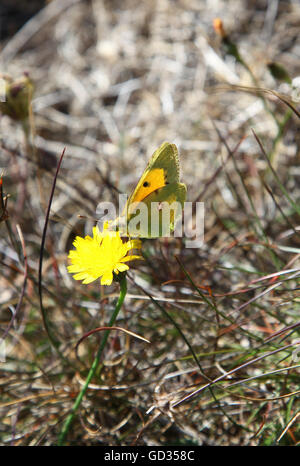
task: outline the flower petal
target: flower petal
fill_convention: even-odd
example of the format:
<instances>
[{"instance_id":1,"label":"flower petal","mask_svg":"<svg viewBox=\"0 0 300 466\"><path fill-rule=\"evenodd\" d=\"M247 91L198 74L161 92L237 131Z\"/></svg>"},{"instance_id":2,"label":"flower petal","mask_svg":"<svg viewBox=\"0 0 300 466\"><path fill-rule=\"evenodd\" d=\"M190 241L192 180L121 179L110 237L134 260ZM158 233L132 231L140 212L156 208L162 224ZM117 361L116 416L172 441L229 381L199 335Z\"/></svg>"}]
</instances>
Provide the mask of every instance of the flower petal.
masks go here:
<instances>
[{"instance_id":1,"label":"flower petal","mask_svg":"<svg viewBox=\"0 0 300 466\"><path fill-rule=\"evenodd\" d=\"M129 267L125 264L121 262L117 264L114 270L116 273L121 272L123 272L129 269Z\"/></svg>"},{"instance_id":2,"label":"flower petal","mask_svg":"<svg viewBox=\"0 0 300 466\"><path fill-rule=\"evenodd\" d=\"M103 275L101 279L101 284L104 285L111 285L111 284L113 280L113 274L112 272L108 272L104 274Z\"/></svg>"},{"instance_id":3,"label":"flower petal","mask_svg":"<svg viewBox=\"0 0 300 466\"><path fill-rule=\"evenodd\" d=\"M127 262L132 260L139 259L143 260L143 257L138 255L128 255L130 256L126 256L123 258L119 260L122 262Z\"/></svg>"}]
</instances>

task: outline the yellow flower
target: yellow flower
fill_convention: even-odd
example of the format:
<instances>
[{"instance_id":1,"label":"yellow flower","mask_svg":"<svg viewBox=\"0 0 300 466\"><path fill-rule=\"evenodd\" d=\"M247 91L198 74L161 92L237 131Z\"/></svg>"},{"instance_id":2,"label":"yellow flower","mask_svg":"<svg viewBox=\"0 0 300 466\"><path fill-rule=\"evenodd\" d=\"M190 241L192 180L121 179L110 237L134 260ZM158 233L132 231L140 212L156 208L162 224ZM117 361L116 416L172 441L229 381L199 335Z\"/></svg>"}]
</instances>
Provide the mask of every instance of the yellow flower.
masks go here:
<instances>
[{"instance_id":1,"label":"yellow flower","mask_svg":"<svg viewBox=\"0 0 300 466\"><path fill-rule=\"evenodd\" d=\"M101 285L110 285L113 280L113 273L117 274L128 270L129 268L126 262L136 259L142 259L142 257L137 255L128 255L131 249L141 249L141 241L136 239L123 242L118 231L108 231L105 224L102 234L97 227L93 227L93 238L87 236L84 238L77 236L73 243L76 249L69 252L69 257L71 264L68 268L68 273L76 273L73 277L76 280L83 280L82 284L87 284L92 282L101 277Z\"/></svg>"}]
</instances>

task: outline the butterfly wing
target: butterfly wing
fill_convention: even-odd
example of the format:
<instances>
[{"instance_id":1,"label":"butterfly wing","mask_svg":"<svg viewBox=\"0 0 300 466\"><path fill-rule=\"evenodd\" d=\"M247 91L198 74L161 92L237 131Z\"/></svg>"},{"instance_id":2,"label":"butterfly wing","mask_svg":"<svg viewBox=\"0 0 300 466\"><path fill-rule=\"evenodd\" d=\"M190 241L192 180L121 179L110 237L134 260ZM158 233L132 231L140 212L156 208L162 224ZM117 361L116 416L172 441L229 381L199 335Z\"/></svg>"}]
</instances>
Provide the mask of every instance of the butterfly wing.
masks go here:
<instances>
[{"instance_id":1,"label":"butterfly wing","mask_svg":"<svg viewBox=\"0 0 300 466\"><path fill-rule=\"evenodd\" d=\"M176 145L166 142L164 142L153 154L148 164L135 189L128 200L127 207L132 203L139 202L143 200L153 192L171 183L179 182L179 162L178 151Z\"/></svg>"},{"instance_id":2,"label":"butterfly wing","mask_svg":"<svg viewBox=\"0 0 300 466\"><path fill-rule=\"evenodd\" d=\"M154 153L151 158L135 189L129 198L123 211L121 217L116 220L119 230L124 234L131 236L149 237L168 236L167 230L172 231L183 207L186 196L186 186L179 182L179 178L180 172L178 150L175 144L164 142ZM134 227L130 233L128 226L130 222L133 225L138 214L139 207L142 202L147 209L147 220L144 225L141 224L138 234L133 234ZM163 221L163 210L160 205L165 202L170 205L177 202L170 211L170 221ZM153 203L153 215L157 214L159 219L157 230L151 219L151 207Z\"/></svg>"},{"instance_id":3,"label":"butterfly wing","mask_svg":"<svg viewBox=\"0 0 300 466\"><path fill-rule=\"evenodd\" d=\"M181 183L171 183L160 188L150 194L141 202L135 204L135 209L127 219L127 231L129 236L136 236L144 238L167 237L174 230L176 222L182 215L187 190L185 184ZM144 211L144 217L142 216Z\"/></svg>"}]
</instances>

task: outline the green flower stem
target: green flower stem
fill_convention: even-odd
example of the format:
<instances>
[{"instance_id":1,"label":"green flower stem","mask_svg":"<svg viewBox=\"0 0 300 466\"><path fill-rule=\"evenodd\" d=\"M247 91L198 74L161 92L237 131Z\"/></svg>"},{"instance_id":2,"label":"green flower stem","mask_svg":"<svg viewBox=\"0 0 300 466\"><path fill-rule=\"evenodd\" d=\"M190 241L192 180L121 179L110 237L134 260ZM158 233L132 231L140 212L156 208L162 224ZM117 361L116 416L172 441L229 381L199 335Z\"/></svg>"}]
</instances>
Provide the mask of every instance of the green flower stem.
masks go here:
<instances>
[{"instance_id":1,"label":"green flower stem","mask_svg":"<svg viewBox=\"0 0 300 466\"><path fill-rule=\"evenodd\" d=\"M103 350L107 341L110 331L111 330L105 330L102 340L95 358L93 362L84 384L74 403L73 407L64 424L61 432L58 439L58 446L64 446L64 440L68 432L72 422L78 409L87 390L88 386L94 375L99 364ZM109 322L109 327L113 326L124 301L127 291L127 287L126 274L120 279L120 294L114 311Z\"/></svg>"}]
</instances>

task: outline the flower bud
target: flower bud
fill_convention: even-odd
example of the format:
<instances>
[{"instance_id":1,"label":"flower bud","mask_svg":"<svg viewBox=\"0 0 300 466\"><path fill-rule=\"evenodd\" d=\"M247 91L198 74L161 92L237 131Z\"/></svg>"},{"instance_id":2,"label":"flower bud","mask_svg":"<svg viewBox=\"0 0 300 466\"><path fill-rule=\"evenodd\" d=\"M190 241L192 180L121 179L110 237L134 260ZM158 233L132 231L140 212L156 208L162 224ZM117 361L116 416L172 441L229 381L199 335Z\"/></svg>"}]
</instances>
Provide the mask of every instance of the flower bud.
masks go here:
<instances>
[{"instance_id":1,"label":"flower bud","mask_svg":"<svg viewBox=\"0 0 300 466\"><path fill-rule=\"evenodd\" d=\"M16 121L24 122L29 117L31 101L33 92L33 84L26 72L23 76L15 80L12 79L11 76L0 74L0 80L2 80L3 86L3 93L2 98L0 102L0 112L8 116Z\"/></svg>"}]
</instances>

